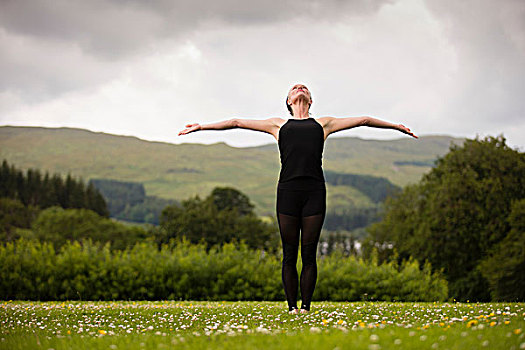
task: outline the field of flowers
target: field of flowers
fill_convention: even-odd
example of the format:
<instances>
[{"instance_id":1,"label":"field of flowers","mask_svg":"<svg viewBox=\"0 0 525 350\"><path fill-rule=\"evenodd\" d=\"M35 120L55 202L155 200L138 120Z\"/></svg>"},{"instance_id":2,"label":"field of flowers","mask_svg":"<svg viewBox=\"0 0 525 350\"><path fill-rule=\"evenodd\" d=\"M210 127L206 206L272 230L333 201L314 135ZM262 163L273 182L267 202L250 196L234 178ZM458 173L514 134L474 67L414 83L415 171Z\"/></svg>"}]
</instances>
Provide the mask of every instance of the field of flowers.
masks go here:
<instances>
[{"instance_id":1,"label":"field of flowers","mask_svg":"<svg viewBox=\"0 0 525 350\"><path fill-rule=\"evenodd\" d=\"M463 349L525 349L525 303L438 303L338 302L314 303L309 314L290 315L283 302L179 302L173 301L141 302L32 302L11 301L0 304L0 349L160 349L164 348L219 349L262 349L271 348L294 349Z\"/></svg>"}]
</instances>

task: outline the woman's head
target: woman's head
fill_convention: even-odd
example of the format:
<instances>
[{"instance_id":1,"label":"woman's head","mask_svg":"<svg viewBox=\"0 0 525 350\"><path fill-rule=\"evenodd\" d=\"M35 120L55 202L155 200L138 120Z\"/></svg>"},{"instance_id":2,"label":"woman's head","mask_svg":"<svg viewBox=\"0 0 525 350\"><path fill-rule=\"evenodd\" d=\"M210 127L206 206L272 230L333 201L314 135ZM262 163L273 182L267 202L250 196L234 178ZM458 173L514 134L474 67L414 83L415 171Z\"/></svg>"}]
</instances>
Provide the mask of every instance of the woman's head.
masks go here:
<instances>
[{"instance_id":1,"label":"woman's head","mask_svg":"<svg viewBox=\"0 0 525 350\"><path fill-rule=\"evenodd\" d=\"M311 94L307 87L305 85L301 84L295 84L290 90L285 101L287 108L292 116L293 116L293 111L291 105L300 99L306 100L304 101L307 102L309 106L310 107L312 103L312 99Z\"/></svg>"}]
</instances>

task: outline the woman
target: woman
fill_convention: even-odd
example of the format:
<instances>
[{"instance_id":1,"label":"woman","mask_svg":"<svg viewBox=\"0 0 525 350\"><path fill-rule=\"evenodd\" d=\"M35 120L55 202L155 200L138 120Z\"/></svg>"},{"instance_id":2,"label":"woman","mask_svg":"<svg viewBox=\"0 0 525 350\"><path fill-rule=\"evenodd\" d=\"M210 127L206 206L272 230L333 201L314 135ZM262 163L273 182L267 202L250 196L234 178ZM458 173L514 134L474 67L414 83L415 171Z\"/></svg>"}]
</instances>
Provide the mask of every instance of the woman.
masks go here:
<instances>
[{"instance_id":1,"label":"woman","mask_svg":"<svg viewBox=\"0 0 525 350\"><path fill-rule=\"evenodd\" d=\"M287 120L277 117L264 120L233 119L205 125L189 124L178 135L183 135L200 130L219 130L241 128L270 133L278 142L281 160L281 168L277 192L276 209L283 249L282 279L290 313L299 313L297 308L298 276L296 265L300 240L301 246L302 269L300 279L301 297L302 301L300 313L308 313L317 278L316 252L326 209L326 193L324 177L321 165L324 142L329 135L335 132L360 126L394 129L417 138L409 129L400 124L393 124L370 117L351 117L345 118L323 117L315 119L310 117L309 110L312 103L312 97L306 86L298 84L291 88L286 99L286 105L293 118Z\"/></svg>"}]
</instances>

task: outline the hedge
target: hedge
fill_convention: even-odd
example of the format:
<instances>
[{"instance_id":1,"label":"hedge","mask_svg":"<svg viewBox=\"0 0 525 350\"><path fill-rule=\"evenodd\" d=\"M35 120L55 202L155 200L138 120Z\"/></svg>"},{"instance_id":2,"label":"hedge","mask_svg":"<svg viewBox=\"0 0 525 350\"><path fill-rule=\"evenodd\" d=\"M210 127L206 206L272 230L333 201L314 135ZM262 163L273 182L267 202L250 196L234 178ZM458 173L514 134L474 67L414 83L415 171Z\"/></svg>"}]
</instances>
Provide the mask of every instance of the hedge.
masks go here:
<instances>
[{"instance_id":1,"label":"hedge","mask_svg":"<svg viewBox=\"0 0 525 350\"><path fill-rule=\"evenodd\" d=\"M140 243L124 250L111 250L109 244L102 246L89 241L68 243L55 252L52 244L23 239L0 245L0 299L7 300L200 300L285 300L281 279L281 257L258 250L252 250L242 243L229 243L207 250L204 244L195 245L184 241L172 242L159 248L151 243ZM437 273L433 273L427 263L421 269L417 261L408 261L399 265L392 263L378 265L376 261L368 261L335 253L318 259L318 280L313 300L364 300L434 301L446 299L447 293L447 282Z\"/></svg>"}]
</instances>

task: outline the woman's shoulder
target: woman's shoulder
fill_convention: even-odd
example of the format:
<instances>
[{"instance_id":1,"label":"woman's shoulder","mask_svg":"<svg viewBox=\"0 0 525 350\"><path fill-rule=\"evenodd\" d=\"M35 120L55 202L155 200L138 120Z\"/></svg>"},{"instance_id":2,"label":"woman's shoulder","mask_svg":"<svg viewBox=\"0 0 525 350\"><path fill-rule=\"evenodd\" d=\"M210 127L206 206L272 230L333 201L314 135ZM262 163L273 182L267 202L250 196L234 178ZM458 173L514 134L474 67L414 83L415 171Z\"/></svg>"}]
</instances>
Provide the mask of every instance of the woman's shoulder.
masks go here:
<instances>
[{"instance_id":1,"label":"woman's shoulder","mask_svg":"<svg viewBox=\"0 0 525 350\"><path fill-rule=\"evenodd\" d=\"M321 117L313 118L324 128L331 120L336 119L333 117L325 116Z\"/></svg>"},{"instance_id":2,"label":"woman's shoulder","mask_svg":"<svg viewBox=\"0 0 525 350\"><path fill-rule=\"evenodd\" d=\"M279 117L273 117L268 119L270 121L276 126L280 128L281 127L289 120Z\"/></svg>"}]
</instances>

